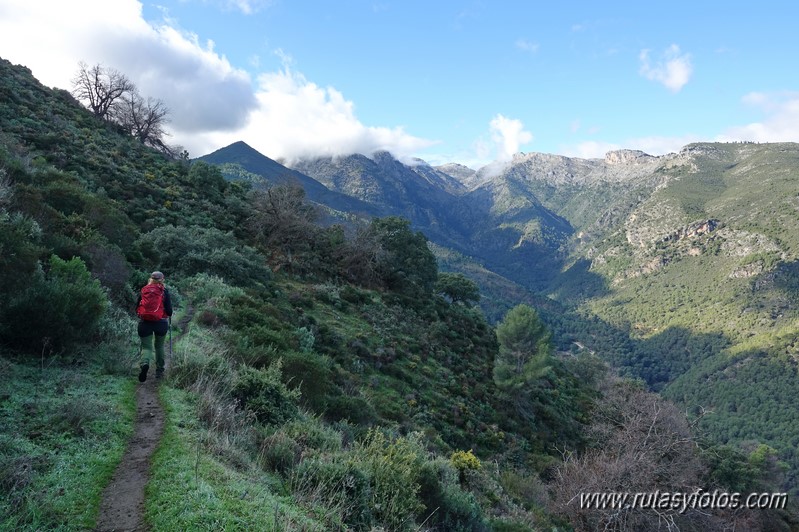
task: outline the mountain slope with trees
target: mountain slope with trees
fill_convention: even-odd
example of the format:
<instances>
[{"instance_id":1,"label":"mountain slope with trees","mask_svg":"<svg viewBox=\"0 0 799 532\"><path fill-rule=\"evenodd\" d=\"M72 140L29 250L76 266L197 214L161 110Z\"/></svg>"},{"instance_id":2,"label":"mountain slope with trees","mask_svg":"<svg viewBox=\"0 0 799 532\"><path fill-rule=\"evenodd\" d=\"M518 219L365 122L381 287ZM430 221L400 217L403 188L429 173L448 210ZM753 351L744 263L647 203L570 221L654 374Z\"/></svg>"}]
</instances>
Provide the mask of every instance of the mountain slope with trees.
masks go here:
<instances>
[{"instance_id":1,"label":"mountain slope with trees","mask_svg":"<svg viewBox=\"0 0 799 532\"><path fill-rule=\"evenodd\" d=\"M632 382L614 378L600 359L587 352L558 353L540 310L518 305L494 328L474 306L477 290L470 278L439 270L426 236L405 219L393 216L372 219L354 230L317 223L320 214L301 189L281 184L264 188L226 179L216 166L168 156L145 145L119 125L97 118L65 91L43 88L27 69L0 60L0 274L5 305L0 312L0 404L0 528L81 530L94 527L101 493L123 451L134 422L135 322L131 315L136 292L154 268L165 272L179 312L192 305L194 317L172 356L167 378L159 390L167 412L164 437L153 462L145 518L154 529L246 528L261 529L519 530L584 525L574 506L582 469L568 466L576 458L598 469L626 461L621 439L647 451L654 469L615 469L592 484L597 490L660 489L664 471L669 471L669 489L776 489L780 481L771 450L712 446L687 430L687 420L661 399ZM726 511L669 513L668 519L684 528L720 529L735 525L767 530L791 522L786 511ZM621 528L634 521L625 513L597 517L604 525ZM679 461L649 443L680 446ZM631 408L646 404L659 406L642 412ZM553 304L547 323L557 323Z\"/></svg>"}]
</instances>

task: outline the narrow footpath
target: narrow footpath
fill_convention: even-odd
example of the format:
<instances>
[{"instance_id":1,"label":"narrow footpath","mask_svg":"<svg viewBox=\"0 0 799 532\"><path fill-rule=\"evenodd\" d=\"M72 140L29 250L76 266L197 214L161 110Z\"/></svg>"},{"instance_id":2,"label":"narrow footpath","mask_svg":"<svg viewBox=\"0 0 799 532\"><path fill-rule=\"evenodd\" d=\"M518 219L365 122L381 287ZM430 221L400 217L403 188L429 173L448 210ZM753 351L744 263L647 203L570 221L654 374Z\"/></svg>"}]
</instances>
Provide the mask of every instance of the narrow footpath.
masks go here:
<instances>
[{"instance_id":1,"label":"narrow footpath","mask_svg":"<svg viewBox=\"0 0 799 532\"><path fill-rule=\"evenodd\" d=\"M127 532L148 530L145 520L144 491L150 477L151 458L157 448L162 436L165 422L165 413L158 396L159 380L155 378L155 372L152 368L145 383L137 383L136 398L136 415L133 435L120 463L109 484L103 492L97 524L95 532ZM180 332L173 339L173 346L184 334L193 314L193 308L189 307L185 315L178 324ZM167 355L166 365L167 371L171 361Z\"/></svg>"}]
</instances>

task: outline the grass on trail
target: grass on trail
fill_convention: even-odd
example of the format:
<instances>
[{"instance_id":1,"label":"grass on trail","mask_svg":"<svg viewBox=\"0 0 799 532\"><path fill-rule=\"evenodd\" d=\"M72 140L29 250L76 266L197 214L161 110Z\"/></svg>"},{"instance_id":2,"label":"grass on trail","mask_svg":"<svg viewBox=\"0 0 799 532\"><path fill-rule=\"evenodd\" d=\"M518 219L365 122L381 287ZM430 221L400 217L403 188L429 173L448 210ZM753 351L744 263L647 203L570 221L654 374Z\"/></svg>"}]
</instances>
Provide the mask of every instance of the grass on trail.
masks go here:
<instances>
[{"instance_id":1,"label":"grass on trail","mask_svg":"<svg viewBox=\"0 0 799 532\"><path fill-rule=\"evenodd\" d=\"M129 375L109 375L104 372L102 363L77 363L63 359L33 360L11 359L0 356L0 373L4 376L0 383L0 530L54 530L65 531L90 529L95 524L102 491L110 479L124 451L132 431L135 413L135 383Z\"/></svg>"},{"instance_id":2,"label":"grass on trail","mask_svg":"<svg viewBox=\"0 0 799 532\"><path fill-rule=\"evenodd\" d=\"M146 489L146 519L155 530L257 530L270 531L293 530L323 531L325 527L298 513L298 507L292 505L290 497L280 494L283 490L280 479L266 473L253 463L240 463L238 468L231 467L219 453L216 437L200 425L197 418L197 394L163 385L159 390L167 415L164 436L153 460L151 480Z\"/></svg>"}]
</instances>

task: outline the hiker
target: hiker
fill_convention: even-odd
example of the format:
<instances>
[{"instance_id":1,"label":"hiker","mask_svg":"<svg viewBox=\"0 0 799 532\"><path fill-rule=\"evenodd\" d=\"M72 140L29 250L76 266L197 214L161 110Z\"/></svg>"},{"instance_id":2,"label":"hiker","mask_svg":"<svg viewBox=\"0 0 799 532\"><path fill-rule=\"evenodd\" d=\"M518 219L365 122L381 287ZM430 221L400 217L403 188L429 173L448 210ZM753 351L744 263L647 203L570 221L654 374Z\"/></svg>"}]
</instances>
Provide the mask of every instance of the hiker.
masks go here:
<instances>
[{"instance_id":1,"label":"hiker","mask_svg":"<svg viewBox=\"0 0 799 532\"><path fill-rule=\"evenodd\" d=\"M138 378L141 383L146 381L150 363L154 350L156 367L156 378L162 378L165 365L165 351L164 346L169 327L169 319L173 311L169 292L164 285L164 273L155 270L151 275L146 286L141 289L137 305L137 313L140 319L138 326L138 333L141 343L140 372Z\"/></svg>"}]
</instances>

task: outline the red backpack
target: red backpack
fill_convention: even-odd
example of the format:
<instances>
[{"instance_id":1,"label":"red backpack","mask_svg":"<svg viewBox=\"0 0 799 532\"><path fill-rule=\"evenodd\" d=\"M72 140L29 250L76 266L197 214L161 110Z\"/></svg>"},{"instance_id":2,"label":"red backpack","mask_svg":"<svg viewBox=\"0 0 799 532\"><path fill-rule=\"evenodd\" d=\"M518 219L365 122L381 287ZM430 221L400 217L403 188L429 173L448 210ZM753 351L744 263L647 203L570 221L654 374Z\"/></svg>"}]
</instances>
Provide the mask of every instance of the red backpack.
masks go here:
<instances>
[{"instance_id":1,"label":"red backpack","mask_svg":"<svg viewBox=\"0 0 799 532\"><path fill-rule=\"evenodd\" d=\"M166 316L164 311L163 298L165 286L159 283L145 285L141 290L141 300L138 306L137 311L139 318L145 321L159 321Z\"/></svg>"}]
</instances>

